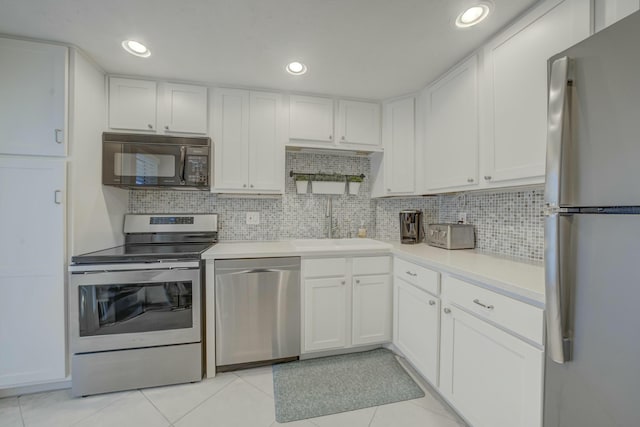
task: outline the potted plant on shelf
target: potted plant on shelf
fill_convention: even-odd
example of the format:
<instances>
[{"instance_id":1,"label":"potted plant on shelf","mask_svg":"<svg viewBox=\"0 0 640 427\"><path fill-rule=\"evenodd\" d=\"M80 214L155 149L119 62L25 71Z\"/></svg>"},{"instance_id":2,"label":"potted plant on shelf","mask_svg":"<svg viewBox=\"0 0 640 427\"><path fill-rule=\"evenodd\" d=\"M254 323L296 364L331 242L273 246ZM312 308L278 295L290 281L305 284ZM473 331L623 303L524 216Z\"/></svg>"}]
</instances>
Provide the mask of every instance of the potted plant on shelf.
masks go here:
<instances>
[{"instance_id":1,"label":"potted plant on shelf","mask_svg":"<svg viewBox=\"0 0 640 427\"><path fill-rule=\"evenodd\" d=\"M358 195L361 184L363 180L364 179L360 176L348 176L347 180L349 184L349 194L354 195Z\"/></svg>"},{"instance_id":2,"label":"potted plant on shelf","mask_svg":"<svg viewBox=\"0 0 640 427\"><path fill-rule=\"evenodd\" d=\"M308 183L310 179L310 175L300 174L299 175L295 175L295 179L297 194L306 194L307 192L308 187Z\"/></svg>"},{"instance_id":3,"label":"potted plant on shelf","mask_svg":"<svg viewBox=\"0 0 640 427\"><path fill-rule=\"evenodd\" d=\"M334 174L315 174L311 180L313 194L330 194L335 195L344 194L345 190L345 179L344 175Z\"/></svg>"}]
</instances>

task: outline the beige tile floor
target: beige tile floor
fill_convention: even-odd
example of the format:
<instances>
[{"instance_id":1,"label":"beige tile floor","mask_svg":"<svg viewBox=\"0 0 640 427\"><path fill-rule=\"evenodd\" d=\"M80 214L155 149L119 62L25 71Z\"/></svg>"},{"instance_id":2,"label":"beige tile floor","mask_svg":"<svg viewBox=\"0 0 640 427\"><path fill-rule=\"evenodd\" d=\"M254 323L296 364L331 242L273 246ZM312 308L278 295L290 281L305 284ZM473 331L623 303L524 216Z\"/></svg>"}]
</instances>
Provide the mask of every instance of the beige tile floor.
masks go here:
<instances>
[{"instance_id":1,"label":"beige tile floor","mask_svg":"<svg viewBox=\"0 0 640 427\"><path fill-rule=\"evenodd\" d=\"M0 399L0 427L28 426L61 427L73 426L92 427L109 426L122 427L137 426L160 427L164 426L187 427L205 426L210 427L267 427L280 425L298 427L457 427L465 425L447 407L434 397L425 385L418 381L425 390L425 398L374 407L284 424L275 423L272 374L270 366L248 370L222 374L198 383L154 388L79 398L72 397L69 390L64 390Z\"/></svg>"}]
</instances>

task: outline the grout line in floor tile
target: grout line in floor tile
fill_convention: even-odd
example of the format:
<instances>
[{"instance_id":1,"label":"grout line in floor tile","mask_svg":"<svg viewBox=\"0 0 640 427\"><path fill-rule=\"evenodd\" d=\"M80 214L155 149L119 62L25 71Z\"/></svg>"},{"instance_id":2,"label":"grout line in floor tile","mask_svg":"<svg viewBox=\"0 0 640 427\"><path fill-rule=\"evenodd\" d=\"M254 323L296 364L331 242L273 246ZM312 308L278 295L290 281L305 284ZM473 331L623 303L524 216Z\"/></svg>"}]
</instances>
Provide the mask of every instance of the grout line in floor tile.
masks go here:
<instances>
[{"instance_id":1,"label":"grout line in floor tile","mask_svg":"<svg viewBox=\"0 0 640 427\"><path fill-rule=\"evenodd\" d=\"M275 392L273 397L255 385L241 377L240 375L239 378L240 379L245 383L256 389L267 396L271 399L275 401ZM273 385L273 378L272 380L272 387Z\"/></svg>"},{"instance_id":2,"label":"grout line in floor tile","mask_svg":"<svg viewBox=\"0 0 640 427\"><path fill-rule=\"evenodd\" d=\"M174 425L178 423L178 422L196 409L215 396L230 385L231 384L235 382L235 380L232 380L226 384L210 396L188 411L176 420L173 424ZM238 376L234 374L236 377Z\"/></svg>"},{"instance_id":3,"label":"grout line in floor tile","mask_svg":"<svg viewBox=\"0 0 640 427\"><path fill-rule=\"evenodd\" d=\"M22 426L25 427L27 427L26 426L22 410L22 406L20 402L20 396L18 396L17 395L16 400L18 404L21 420Z\"/></svg>"},{"instance_id":4,"label":"grout line in floor tile","mask_svg":"<svg viewBox=\"0 0 640 427\"><path fill-rule=\"evenodd\" d=\"M139 389L140 392L149 403L155 408L157 412L159 412L164 419L168 422L170 426L173 426L173 423L165 415L154 403L144 392L142 389Z\"/></svg>"},{"instance_id":5,"label":"grout line in floor tile","mask_svg":"<svg viewBox=\"0 0 640 427\"><path fill-rule=\"evenodd\" d=\"M376 414L377 414L377 409L378 411L379 406L376 406L374 411L368 424L368 427L370 427L374 419Z\"/></svg>"}]
</instances>

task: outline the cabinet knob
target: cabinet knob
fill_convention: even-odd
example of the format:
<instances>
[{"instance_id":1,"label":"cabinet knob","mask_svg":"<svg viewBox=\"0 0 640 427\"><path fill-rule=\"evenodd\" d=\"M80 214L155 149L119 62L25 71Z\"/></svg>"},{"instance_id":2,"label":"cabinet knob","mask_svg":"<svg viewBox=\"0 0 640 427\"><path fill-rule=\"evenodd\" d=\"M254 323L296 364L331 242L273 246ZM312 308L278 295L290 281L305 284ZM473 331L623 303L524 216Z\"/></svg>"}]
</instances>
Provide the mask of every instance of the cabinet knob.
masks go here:
<instances>
[{"instance_id":1,"label":"cabinet knob","mask_svg":"<svg viewBox=\"0 0 640 427\"><path fill-rule=\"evenodd\" d=\"M148 128L151 129L153 129L153 125L152 124L148 124Z\"/></svg>"},{"instance_id":2,"label":"cabinet knob","mask_svg":"<svg viewBox=\"0 0 640 427\"><path fill-rule=\"evenodd\" d=\"M484 179L487 180L487 181L492 179L492 176L486 175L488 176L484 176Z\"/></svg>"},{"instance_id":3,"label":"cabinet knob","mask_svg":"<svg viewBox=\"0 0 640 427\"><path fill-rule=\"evenodd\" d=\"M254 185L252 184L251 183L250 188L254 188Z\"/></svg>"},{"instance_id":4,"label":"cabinet knob","mask_svg":"<svg viewBox=\"0 0 640 427\"><path fill-rule=\"evenodd\" d=\"M360 281L358 278L356 281L356 284L359 284L360 282Z\"/></svg>"},{"instance_id":5,"label":"cabinet knob","mask_svg":"<svg viewBox=\"0 0 640 427\"><path fill-rule=\"evenodd\" d=\"M243 184L243 188L246 188L248 186L245 184Z\"/></svg>"},{"instance_id":6,"label":"cabinet knob","mask_svg":"<svg viewBox=\"0 0 640 427\"><path fill-rule=\"evenodd\" d=\"M329 140L332 140L332 135L329 135Z\"/></svg>"},{"instance_id":7,"label":"cabinet knob","mask_svg":"<svg viewBox=\"0 0 640 427\"><path fill-rule=\"evenodd\" d=\"M387 192L391 192L391 189L389 188L387 188Z\"/></svg>"},{"instance_id":8,"label":"cabinet knob","mask_svg":"<svg viewBox=\"0 0 640 427\"><path fill-rule=\"evenodd\" d=\"M444 308L444 313L449 314L451 313L451 310L448 308Z\"/></svg>"},{"instance_id":9,"label":"cabinet knob","mask_svg":"<svg viewBox=\"0 0 640 427\"><path fill-rule=\"evenodd\" d=\"M430 300L429 303L430 306L433 306L437 303L433 300Z\"/></svg>"},{"instance_id":10,"label":"cabinet knob","mask_svg":"<svg viewBox=\"0 0 640 427\"><path fill-rule=\"evenodd\" d=\"M342 136L341 139L343 141L345 141L345 136Z\"/></svg>"},{"instance_id":11,"label":"cabinet knob","mask_svg":"<svg viewBox=\"0 0 640 427\"><path fill-rule=\"evenodd\" d=\"M341 285L345 285L346 283L345 279L344 281L343 279L341 282Z\"/></svg>"},{"instance_id":12,"label":"cabinet knob","mask_svg":"<svg viewBox=\"0 0 640 427\"><path fill-rule=\"evenodd\" d=\"M169 130L169 126L167 124L164 128L165 130Z\"/></svg>"},{"instance_id":13,"label":"cabinet knob","mask_svg":"<svg viewBox=\"0 0 640 427\"><path fill-rule=\"evenodd\" d=\"M469 183L473 183L474 181L474 179L472 178L468 178L467 181Z\"/></svg>"}]
</instances>

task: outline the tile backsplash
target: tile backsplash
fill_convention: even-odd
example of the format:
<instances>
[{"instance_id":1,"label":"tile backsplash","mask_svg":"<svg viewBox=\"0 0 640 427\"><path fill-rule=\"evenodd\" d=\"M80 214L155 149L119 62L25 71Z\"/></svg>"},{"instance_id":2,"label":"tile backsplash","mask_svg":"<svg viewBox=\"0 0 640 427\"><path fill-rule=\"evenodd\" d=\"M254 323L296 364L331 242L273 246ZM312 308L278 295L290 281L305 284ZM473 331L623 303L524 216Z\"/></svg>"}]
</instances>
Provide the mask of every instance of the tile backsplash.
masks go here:
<instances>
[{"instance_id":1,"label":"tile backsplash","mask_svg":"<svg viewBox=\"0 0 640 427\"><path fill-rule=\"evenodd\" d=\"M273 240L299 238L322 238L327 236L328 220L325 215L328 195L296 194L295 183L288 175L289 171L316 173L366 174L357 196L347 195L333 196L334 237L354 237L362 220L367 228L369 236L385 240L399 240L399 211L405 209L421 209L424 213L425 224L436 222L456 222L459 213L466 213L468 222L476 226L476 245L479 250L524 259L539 261L543 258L543 187L524 190L503 190L499 192L466 193L434 196L371 200L370 193L369 161L367 157L294 152L286 152L286 193L280 198L240 198L222 197L206 192L182 191L149 191L131 190L129 194L129 213L218 213L220 222L220 240ZM260 225L246 225L246 212L259 212Z\"/></svg>"}]
</instances>

